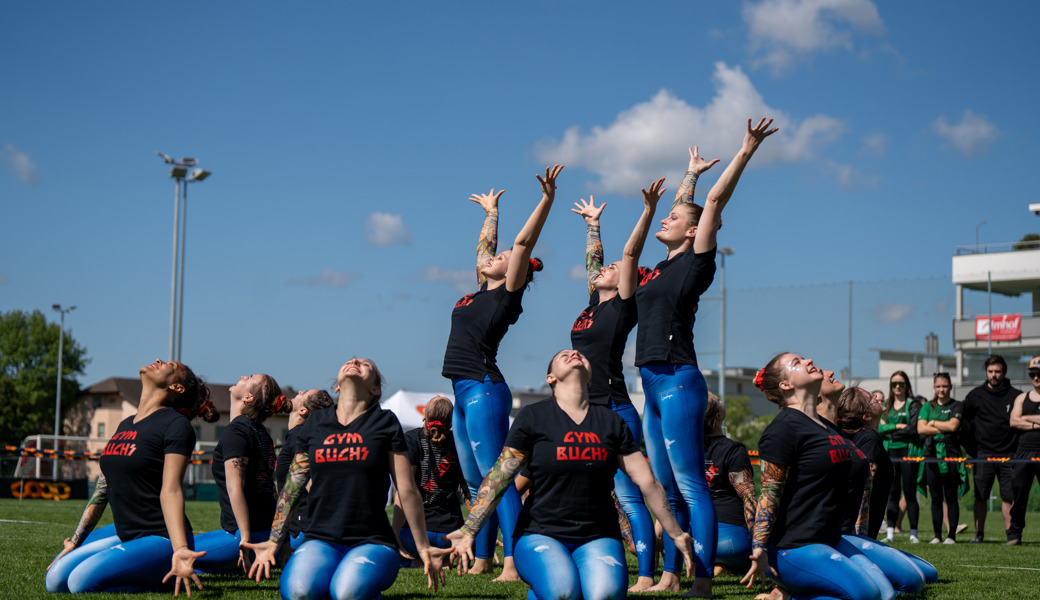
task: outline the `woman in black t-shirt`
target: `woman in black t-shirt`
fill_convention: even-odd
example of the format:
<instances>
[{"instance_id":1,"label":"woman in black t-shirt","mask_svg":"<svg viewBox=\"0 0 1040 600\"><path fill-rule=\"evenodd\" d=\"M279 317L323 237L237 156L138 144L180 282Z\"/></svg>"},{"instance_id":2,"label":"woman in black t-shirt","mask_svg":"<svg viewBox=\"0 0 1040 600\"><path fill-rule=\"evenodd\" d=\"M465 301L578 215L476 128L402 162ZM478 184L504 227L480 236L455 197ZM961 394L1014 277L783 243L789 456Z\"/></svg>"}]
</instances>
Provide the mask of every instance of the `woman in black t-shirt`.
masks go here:
<instances>
[{"instance_id":1,"label":"woman in black t-shirt","mask_svg":"<svg viewBox=\"0 0 1040 600\"><path fill-rule=\"evenodd\" d=\"M299 392L291 401L291 409L288 420L289 429L277 459L274 475L277 495L281 493L285 483L289 468L295 455L296 442L301 426L312 412L333 406L334 402L327 390L312 389ZM306 501L307 491L302 490L296 513L290 521L288 533L288 549L283 557L287 559L290 552L299 547L303 540L302 532L306 527Z\"/></svg>"},{"instance_id":2,"label":"woman in black t-shirt","mask_svg":"<svg viewBox=\"0 0 1040 600\"><path fill-rule=\"evenodd\" d=\"M452 402L444 396L435 396L424 407L424 426L404 433L408 456L414 480L422 495L428 542L432 547L443 548L451 547L443 537L463 524L460 497L460 491L465 489L465 482L461 471L452 433ZM411 529L403 524L403 514L399 496L395 495L393 525L400 546L412 557L417 556L417 549Z\"/></svg>"},{"instance_id":3,"label":"woman in black t-shirt","mask_svg":"<svg viewBox=\"0 0 1040 600\"><path fill-rule=\"evenodd\" d=\"M639 278L638 263L664 179L652 183L649 193L644 189L644 208L639 221L624 248L622 259L604 267L604 254L600 236L599 220L605 205L596 206L591 195L588 204L582 199L572 211L582 216L586 222L586 260L589 303L572 325L571 340L573 347L588 358L592 369L589 391L589 403L607 405L626 421L638 447L642 437L642 425L637 411L629 398L623 371L622 359L629 334L637 322L635 291ZM615 476L615 493L630 525L638 563L639 578L629 592L645 591L653 586L655 537L653 522L640 491L622 471Z\"/></svg>"},{"instance_id":4,"label":"woman in black t-shirt","mask_svg":"<svg viewBox=\"0 0 1040 600\"><path fill-rule=\"evenodd\" d=\"M694 148L690 149L690 165L672 208L655 237L667 247L667 258L642 277L636 295L640 323L637 332L635 365L639 367L646 399L643 414L645 442L652 468L667 492L676 518L697 540L696 578L690 592L699 597L710 597L716 544L717 522L703 471L704 459L703 420L707 402L707 385L698 367L693 341L694 317L700 297L713 281L715 270L716 235L721 223L721 211L729 200L744 168L764 138L778 130L769 128L772 122L763 119L753 128L749 118L741 149L710 191L703 208L693 203L694 185L699 175L717 161L705 162ZM678 591L680 582L674 573L669 572L669 544L665 542L665 571L660 582L651 590Z\"/></svg>"},{"instance_id":5,"label":"woman in black t-shirt","mask_svg":"<svg viewBox=\"0 0 1040 600\"><path fill-rule=\"evenodd\" d=\"M792 353L782 353L773 358L756 377L756 384L769 400L779 405L781 410L764 431L759 444L761 491L752 538L752 566L742 581L751 587L757 573L768 574L783 589L795 596L845 598L851 600L879 600L882 591L866 570L836 550L847 500L849 473L856 447L831 424L817 416L816 407L824 373L809 360Z\"/></svg>"},{"instance_id":6,"label":"woman in black t-shirt","mask_svg":"<svg viewBox=\"0 0 1040 600\"><path fill-rule=\"evenodd\" d=\"M556 179L564 166L546 167L544 178L536 175L541 186L542 198L515 239L513 247L496 255L497 245L498 201L503 191L472 195L469 199L481 205L486 214L477 249L477 292L465 296L456 303L451 318L451 329L444 357L442 375L451 379L455 398L454 420L456 445L463 472L472 494L483 477L491 468L505 440L513 398L496 363L498 346L510 326L517 321L522 311L523 295L535 272L541 270L542 262L530 257L555 197ZM521 504L515 489L511 489L499 507L498 514L503 537L505 559L499 580L514 580L518 579L512 559L513 530ZM481 534L479 560L471 573L490 573L497 526L492 522Z\"/></svg>"},{"instance_id":7,"label":"woman in black t-shirt","mask_svg":"<svg viewBox=\"0 0 1040 600\"><path fill-rule=\"evenodd\" d=\"M757 506L754 491L754 476L748 452L744 445L723 435L722 424L726 414L725 407L714 394L710 393L704 424L705 448L705 471L718 521L718 549L716 555L716 575L723 567L737 573L745 573L750 566L749 556L751 552L750 530L753 526Z\"/></svg>"},{"instance_id":8,"label":"woman in black t-shirt","mask_svg":"<svg viewBox=\"0 0 1040 600\"><path fill-rule=\"evenodd\" d=\"M338 402L335 407L314 412L303 424L287 479L278 502L267 542L242 544L258 553L249 577L267 577L287 536L287 526L302 491L310 483L308 499L309 516L304 541L292 555L281 574L280 585L282 598L352 598L360 600L375 598L393 584L400 564L393 533L384 509L391 481L396 485L407 518L417 536L418 554L425 564L430 587L436 587L441 567L439 559L432 559L426 538L422 502L411 475L401 426L392 412L380 408L382 377L372 360L353 358L344 364L337 377Z\"/></svg>"},{"instance_id":9,"label":"woman in black t-shirt","mask_svg":"<svg viewBox=\"0 0 1040 600\"><path fill-rule=\"evenodd\" d=\"M474 536L493 511L502 494L525 465L529 465L531 483L530 494L517 521L515 555L517 570L539 600L579 599L598 600L624 597L628 584L627 569L616 512L611 496L614 473L620 466L639 487L650 506L683 553L690 574L692 537L681 530L667 507L666 495L652 474L623 419L604 405L590 404L588 393L590 365L578 350L563 350L552 357L545 380L553 388L553 397L524 407L515 419L499 459L482 483L465 524L447 537L453 542L453 552L461 557L459 570L473 557Z\"/></svg>"},{"instance_id":10,"label":"woman in black t-shirt","mask_svg":"<svg viewBox=\"0 0 1040 600\"><path fill-rule=\"evenodd\" d=\"M190 421L198 415L208 422L217 421L219 414L208 400L209 390L183 363L158 361L140 369L142 391L136 414L122 421L104 449L100 461L101 475L73 537L64 540L64 548L47 569L46 586L49 592L98 592L115 589L123 591L157 589L173 577L175 595L183 588L190 595L191 580L201 589L201 584L193 569L195 560L204 554L195 552L191 526L184 512L182 481L196 440ZM112 504L116 535L82 544L101 517L108 502Z\"/></svg>"},{"instance_id":11,"label":"woman in black t-shirt","mask_svg":"<svg viewBox=\"0 0 1040 600\"><path fill-rule=\"evenodd\" d=\"M253 558L252 553L239 549L240 541L260 542L267 539L275 505L275 486L273 476L276 460L273 441L263 424L272 414L287 412L291 407L274 378L264 373L241 377L230 389L230 422L224 429L213 454L212 471L218 492L221 529L197 535L195 539L197 551L206 552L206 556L196 561L196 569L205 572L227 573L236 570L236 566L247 572Z\"/></svg>"}]
</instances>

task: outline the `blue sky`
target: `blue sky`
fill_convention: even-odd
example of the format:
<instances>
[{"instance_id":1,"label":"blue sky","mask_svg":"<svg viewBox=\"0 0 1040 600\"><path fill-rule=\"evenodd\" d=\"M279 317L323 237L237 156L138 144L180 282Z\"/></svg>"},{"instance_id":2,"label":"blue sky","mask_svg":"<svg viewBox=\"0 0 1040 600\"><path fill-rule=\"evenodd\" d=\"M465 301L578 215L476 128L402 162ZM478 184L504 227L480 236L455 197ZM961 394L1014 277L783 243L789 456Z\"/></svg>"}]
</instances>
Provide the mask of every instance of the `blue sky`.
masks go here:
<instances>
[{"instance_id":1,"label":"blue sky","mask_svg":"<svg viewBox=\"0 0 1040 600\"><path fill-rule=\"evenodd\" d=\"M197 157L213 177L189 188L183 361L214 382L230 382L243 373L266 372L297 388L327 386L342 361L357 354L375 359L395 389L446 390L439 373L453 302L474 287L474 248L483 215L468 195L503 188L500 239L507 246L540 196L534 175L550 162L565 162L556 203L535 253L547 263L500 352L501 369L514 387L539 386L551 353L569 344L569 327L586 302L583 278L584 225L568 208L581 196L608 202L602 230L608 261L616 258L640 211L639 188L664 175L673 192L686 166L688 144L724 161L700 179L700 201L738 147L746 117L773 116L782 131L762 145L726 210L719 244L736 249L727 262L729 364L757 366L788 346L838 369L846 362L847 280L855 280L853 371L874 376L877 347L922 350L924 335L934 330L948 353L954 304L949 262L957 246L984 243L1011 242L1040 227L1025 205L1035 200L1036 149L1033 116L1039 83L1036 3L873 3L866 0L776 0L769 2L287 3L5 3L0 12L0 310L46 310L54 303L79 306L65 322L93 359L80 383L136 374L139 365L167 356L174 186L156 152ZM704 301L695 333L705 367L717 364L718 302ZM1027 299L998 299L994 309L1029 311ZM663 246L649 239L642 263L663 259ZM985 297L971 294L968 307L984 312Z\"/></svg>"}]
</instances>

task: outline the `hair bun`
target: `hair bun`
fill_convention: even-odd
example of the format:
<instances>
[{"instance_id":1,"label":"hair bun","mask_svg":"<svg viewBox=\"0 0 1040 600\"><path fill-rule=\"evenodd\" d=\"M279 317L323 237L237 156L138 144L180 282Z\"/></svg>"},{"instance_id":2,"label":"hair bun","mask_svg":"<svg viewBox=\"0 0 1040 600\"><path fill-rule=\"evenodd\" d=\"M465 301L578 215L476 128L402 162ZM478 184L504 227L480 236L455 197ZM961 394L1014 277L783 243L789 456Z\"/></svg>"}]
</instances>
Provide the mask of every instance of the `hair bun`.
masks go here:
<instances>
[{"instance_id":1,"label":"hair bun","mask_svg":"<svg viewBox=\"0 0 1040 600\"><path fill-rule=\"evenodd\" d=\"M542 271L543 267L543 262L538 258L529 258L530 269L536 272Z\"/></svg>"},{"instance_id":2,"label":"hair bun","mask_svg":"<svg viewBox=\"0 0 1040 600\"><path fill-rule=\"evenodd\" d=\"M760 391L764 391L763 387L763 383L764 369L760 369L762 370L757 371L754 378L754 384Z\"/></svg>"}]
</instances>

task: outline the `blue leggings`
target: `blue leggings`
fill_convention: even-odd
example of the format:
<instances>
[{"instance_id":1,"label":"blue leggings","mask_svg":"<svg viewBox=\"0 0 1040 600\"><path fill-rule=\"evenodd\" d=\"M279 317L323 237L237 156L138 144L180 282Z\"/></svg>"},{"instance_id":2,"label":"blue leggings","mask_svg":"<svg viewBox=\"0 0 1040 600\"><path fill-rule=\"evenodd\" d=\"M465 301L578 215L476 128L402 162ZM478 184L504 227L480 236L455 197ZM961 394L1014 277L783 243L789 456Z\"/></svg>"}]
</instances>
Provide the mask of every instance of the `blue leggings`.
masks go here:
<instances>
[{"instance_id":1,"label":"blue leggings","mask_svg":"<svg viewBox=\"0 0 1040 600\"><path fill-rule=\"evenodd\" d=\"M79 548L67 554L55 563L46 574L46 588L50 593L119 592L136 592L161 590L165 587L162 580L170 570L173 551L170 540L160 536L149 536L122 543L116 535L105 537L98 535L88 538ZM189 547L193 547L193 537L188 536Z\"/></svg>"},{"instance_id":2,"label":"blue leggings","mask_svg":"<svg viewBox=\"0 0 1040 600\"><path fill-rule=\"evenodd\" d=\"M798 600L891 600L891 585L885 595L877 582L886 580L879 570L872 577L861 557L854 561L834 548L824 544L811 544L796 548L780 550L770 546L768 552L770 565L777 571L778 576L769 575L781 587Z\"/></svg>"},{"instance_id":3,"label":"blue leggings","mask_svg":"<svg viewBox=\"0 0 1040 600\"><path fill-rule=\"evenodd\" d=\"M719 522L718 524L717 549L715 564L724 566L732 572L742 575L748 571L751 565L749 557L752 551L750 534L746 527Z\"/></svg>"},{"instance_id":4,"label":"blue leggings","mask_svg":"<svg viewBox=\"0 0 1040 600\"><path fill-rule=\"evenodd\" d=\"M419 554L410 528L404 527L398 532L403 549L413 557L419 559ZM438 532L428 531L426 536L431 547L440 548L451 548L451 543L443 539L449 532Z\"/></svg>"},{"instance_id":5,"label":"blue leggings","mask_svg":"<svg viewBox=\"0 0 1040 600\"><path fill-rule=\"evenodd\" d=\"M482 381L454 378L452 382L455 399L453 417L455 442L460 464L472 497L475 498L481 482L497 461L504 446L509 427L509 414L512 408L512 397L506 382L493 382L487 377ZM515 487L511 484L496 508L498 524L501 528L505 557L513 556L513 533L522 504ZM489 520L478 535L475 542L478 558L489 558L493 553L497 536L494 520Z\"/></svg>"},{"instance_id":6,"label":"blue leggings","mask_svg":"<svg viewBox=\"0 0 1040 600\"><path fill-rule=\"evenodd\" d=\"M653 522L640 490L620 468L614 478L615 493L630 523L637 554L638 576L654 577L654 556L655 536ZM624 419L632 433L638 447L642 438L642 427L638 412L632 403L616 404L612 399L609 406Z\"/></svg>"},{"instance_id":7,"label":"blue leggings","mask_svg":"<svg viewBox=\"0 0 1040 600\"><path fill-rule=\"evenodd\" d=\"M292 554L280 578L280 589L283 600L319 600L330 597L334 600L365 600L375 598L392 585L398 573L400 556L394 547L375 544L363 544L355 546L339 545L312 539L306 541Z\"/></svg>"},{"instance_id":8,"label":"blue leggings","mask_svg":"<svg viewBox=\"0 0 1040 600\"><path fill-rule=\"evenodd\" d=\"M703 423L707 402L706 383L698 368L691 365L674 365L666 363L651 363L640 368L645 398L643 417L644 438L652 470L666 491L674 514L680 526L691 533L694 543L696 577L712 577L717 545L717 520L704 471ZM682 559L670 538L665 536L664 571L675 573L679 571Z\"/></svg>"},{"instance_id":9,"label":"blue leggings","mask_svg":"<svg viewBox=\"0 0 1040 600\"><path fill-rule=\"evenodd\" d=\"M194 565L196 571L206 573L233 573L242 571L238 565L241 536L240 531L236 530L233 534L221 529L195 536L195 547L198 552L206 551L206 555L195 560ZM257 543L265 541L269 538L270 531L251 532L250 542Z\"/></svg>"},{"instance_id":10,"label":"blue leggings","mask_svg":"<svg viewBox=\"0 0 1040 600\"><path fill-rule=\"evenodd\" d=\"M843 535L836 549L846 556L851 558L856 554L862 554L871 562L879 568L897 593L919 593L923 590L925 583L925 575L919 567L902 552L864 536L854 535Z\"/></svg>"},{"instance_id":11,"label":"blue leggings","mask_svg":"<svg viewBox=\"0 0 1040 600\"><path fill-rule=\"evenodd\" d=\"M628 578L627 566L622 543L614 538L599 538L581 545L567 544L545 535L529 534L518 538L514 550L516 567L520 576L531 588L528 594L528 600L603 600L624 598L627 592Z\"/></svg>"}]
</instances>

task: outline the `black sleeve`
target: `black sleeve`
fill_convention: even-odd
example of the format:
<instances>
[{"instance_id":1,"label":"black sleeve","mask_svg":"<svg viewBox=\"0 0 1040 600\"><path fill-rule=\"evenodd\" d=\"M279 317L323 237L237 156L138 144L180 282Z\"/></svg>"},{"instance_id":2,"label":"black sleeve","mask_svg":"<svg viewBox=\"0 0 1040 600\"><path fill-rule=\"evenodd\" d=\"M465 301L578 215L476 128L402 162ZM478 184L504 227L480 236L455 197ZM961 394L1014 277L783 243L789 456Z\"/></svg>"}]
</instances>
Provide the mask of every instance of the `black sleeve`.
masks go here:
<instances>
[{"instance_id":1,"label":"black sleeve","mask_svg":"<svg viewBox=\"0 0 1040 600\"><path fill-rule=\"evenodd\" d=\"M505 447L509 447L517 449L526 454L530 453L534 442L530 425L530 417L531 411L528 407L524 407L518 414L509 430L505 443Z\"/></svg>"},{"instance_id":2,"label":"black sleeve","mask_svg":"<svg viewBox=\"0 0 1040 600\"><path fill-rule=\"evenodd\" d=\"M750 458L745 446L739 442L734 442L731 446L724 459L724 463L728 472L732 473L739 472L745 468L751 466Z\"/></svg>"},{"instance_id":3,"label":"black sleeve","mask_svg":"<svg viewBox=\"0 0 1040 600\"><path fill-rule=\"evenodd\" d=\"M421 428L417 428L409 431L404 435L407 448L407 456L412 466L421 467L422 455L421 443L419 438L422 434Z\"/></svg>"},{"instance_id":4,"label":"black sleeve","mask_svg":"<svg viewBox=\"0 0 1040 600\"><path fill-rule=\"evenodd\" d=\"M778 465L789 466L796 462L797 448L797 443L794 435L785 435L784 427L776 419L767 426L761 437L759 444L759 458Z\"/></svg>"},{"instance_id":5,"label":"black sleeve","mask_svg":"<svg viewBox=\"0 0 1040 600\"><path fill-rule=\"evenodd\" d=\"M223 458L226 460L233 458L246 457L251 457L251 445L250 432L244 428L236 424L226 428L222 434L220 442L222 446L223 454Z\"/></svg>"},{"instance_id":6,"label":"black sleeve","mask_svg":"<svg viewBox=\"0 0 1040 600\"><path fill-rule=\"evenodd\" d=\"M190 457L195 446L196 438L194 430L187 419L180 418L172 420L165 433L164 446L164 454L178 454Z\"/></svg>"},{"instance_id":7,"label":"black sleeve","mask_svg":"<svg viewBox=\"0 0 1040 600\"><path fill-rule=\"evenodd\" d=\"M407 453L407 446L403 430L396 416L390 411L384 411L387 422L386 425L388 431L390 442L390 451L396 453Z\"/></svg>"},{"instance_id":8,"label":"black sleeve","mask_svg":"<svg viewBox=\"0 0 1040 600\"><path fill-rule=\"evenodd\" d=\"M900 441L909 442L915 441L920 437L917 431L918 418L920 413L921 403L916 401L911 402L908 398L908 420L907 427L903 429L892 430L891 439Z\"/></svg>"},{"instance_id":9,"label":"black sleeve","mask_svg":"<svg viewBox=\"0 0 1040 600\"><path fill-rule=\"evenodd\" d=\"M633 435L624 419L615 413L613 413L615 420L615 434L619 442L617 452L618 456L626 456L640 451L639 447L636 443Z\"/></svg>"}]
</instances>

